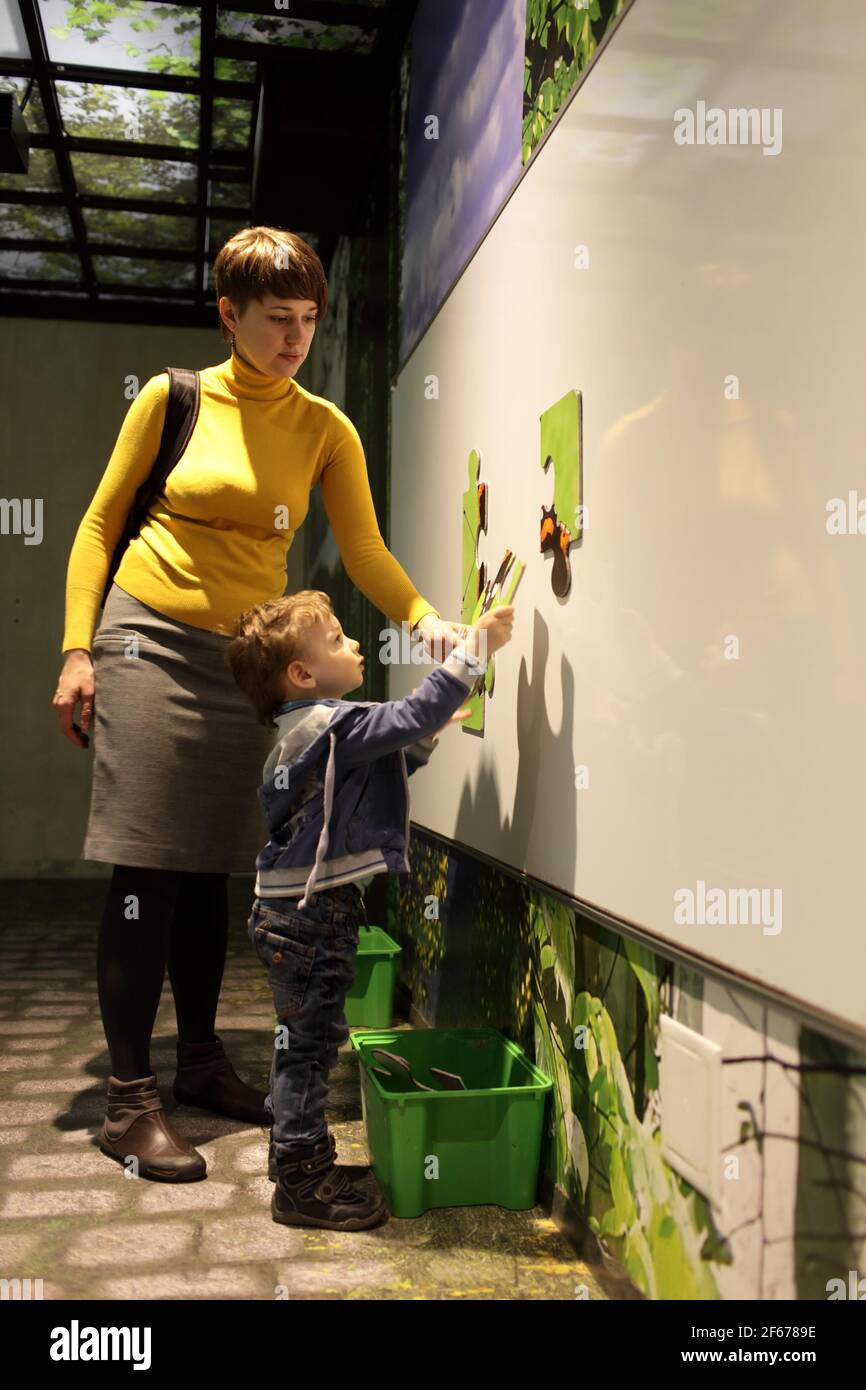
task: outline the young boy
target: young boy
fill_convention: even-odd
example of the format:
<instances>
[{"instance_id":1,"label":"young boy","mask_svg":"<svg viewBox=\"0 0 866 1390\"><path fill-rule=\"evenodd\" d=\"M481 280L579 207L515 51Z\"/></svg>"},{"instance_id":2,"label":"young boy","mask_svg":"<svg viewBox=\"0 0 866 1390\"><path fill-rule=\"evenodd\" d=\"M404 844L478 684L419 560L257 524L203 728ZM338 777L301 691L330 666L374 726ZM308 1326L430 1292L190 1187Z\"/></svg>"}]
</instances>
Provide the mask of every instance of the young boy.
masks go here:
<instances>
[{"instance_id":1,"label":"young boy","mask_svg":"<svg viewBox=\"0 0 866 1390\"><path fill-rule=\"evenodd\" d=\"M513 607L498 606L469 629L469 636L404 699L385 702L348 701L342 697L362 684L364 663L357 641L345 636L325 592L306 590L255 606L240 616L227 654L236 682L254 703L261 722L278 730L276 745L265 763L259 797L271 837L256 859L255 899L247 930L268 973L278 1021L266 1109L272 1117L269 1175L276 1183L271 1205L273 1220L285 1224L358 1231L388 1218L383 1197L353 1186L335 1163L335 1145L324 1119L328 1075L347 1036L344 999L354 977L360 913L366 915L360 882L379 872L408 873L409 807L408 776L427 762L438 732L453 720L490 656L512 638Z\"/></svg>"}]
</instances>

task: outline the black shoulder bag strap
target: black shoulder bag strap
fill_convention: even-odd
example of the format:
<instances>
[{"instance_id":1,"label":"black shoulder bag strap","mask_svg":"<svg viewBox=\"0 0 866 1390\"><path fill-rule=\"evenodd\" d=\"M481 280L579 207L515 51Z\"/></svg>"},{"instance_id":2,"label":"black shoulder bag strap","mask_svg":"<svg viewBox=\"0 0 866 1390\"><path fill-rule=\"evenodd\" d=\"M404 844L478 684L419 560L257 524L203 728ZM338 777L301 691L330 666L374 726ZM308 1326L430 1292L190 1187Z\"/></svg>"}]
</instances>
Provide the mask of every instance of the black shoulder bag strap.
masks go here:
<instances>
[{"instance_id":1,"label":"black shoulder bag strap","mask_svg":"<svg viewBox=\"0 0 866 1390\"><path fill-rule=\"evenodd\" d=\"M200 403L200 384L198 372L194 370L168 367L169 392L159 451L148 478L137 490L122 533L114 549L100 607L104 606L121 559L129 543L138 533L152 503L163 489L168 475L184 453L198 418Z\"/></svg>"}]
</instances>

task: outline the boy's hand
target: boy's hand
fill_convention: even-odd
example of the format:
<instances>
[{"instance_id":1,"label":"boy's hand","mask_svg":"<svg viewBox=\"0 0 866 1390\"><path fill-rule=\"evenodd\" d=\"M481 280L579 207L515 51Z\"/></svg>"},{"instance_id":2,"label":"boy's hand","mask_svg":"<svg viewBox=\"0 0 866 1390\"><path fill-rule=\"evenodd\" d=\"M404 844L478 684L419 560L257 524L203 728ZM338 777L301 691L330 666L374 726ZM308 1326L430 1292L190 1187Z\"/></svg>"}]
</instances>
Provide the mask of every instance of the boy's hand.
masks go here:
<instances>
[{"instance_id":1,"label":"boy's hand","mask_svg":"<svg viewBox=\"0 0 866 1390\"><path fill-rule=\"evenodd\" d=\"M456 711L447 722L434 731L432 736L436 737L452 724L459 724L472 715L472 711L469 705L465 705ZM410 692L414 694L417 689L417 687Z\"/></svg>"},{"instance_id":2,"label":"boy's hand","mask_svg":"<svg viewBox=\"0 0 866 1390\"><path fill-rule=\"evenodd\" d=\"M481 616L469 630L464 644L467 649L485 660L511 640L513 627L514 609L513 605L500 605ZM469 705L464 705L456 711L445 724L435 731L434 737L453 724L459 724L471 717L472 711ZM412 694L418 689L414 687Z\"/></svg>"},{"instance_id":3,"label":"boy's hand","mask_svg":"<svg viewBox=\"0 0 866 1390\"><path fill-rule=\"evenodd\" d=\"M466 644L468 649L473 651L482 659L487 660L498 650L511 640L513 627L514 609L513 605L500 605L483 614L470 629Z\"/></svg>"},{"instance_id":4,"label":"boy's hand","mask_svg":"<svg viewBox=\"0 0 866 1390\"><path fill-rule=\"evenodd\" d=\"M472 710L467 704L456 711L450 718L436 733L437 734L448 728L452 724L457 724L461 723L472 715Z\"/></svg>"}]
</instances>

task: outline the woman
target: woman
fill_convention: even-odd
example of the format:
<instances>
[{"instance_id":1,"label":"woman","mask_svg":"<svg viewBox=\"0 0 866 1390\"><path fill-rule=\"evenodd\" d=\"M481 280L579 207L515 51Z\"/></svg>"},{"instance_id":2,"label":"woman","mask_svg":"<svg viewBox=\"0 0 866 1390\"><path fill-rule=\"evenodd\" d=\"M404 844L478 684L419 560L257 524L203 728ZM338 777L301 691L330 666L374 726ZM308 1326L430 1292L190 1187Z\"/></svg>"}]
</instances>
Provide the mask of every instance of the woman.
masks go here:
<instances>
[{"instance_id":1,"label":"woman","mask_svg":"<svg viewBox=\"0 0 866 1390\"><path fill-rule=\"evenodd\" d=\"M213 270L223 337L233 345L230 359L200 372L201 404L193 434L137 535L124 551L95 636L93 630L112 554L130 507L158 452L168 393L167 373L149 378L128 410L106 471L78 528L68 564L63 667L53 701L63 733L84 748L93 717L96 736L90 811L82 857L114 865L100 925L97 955L98 991L112 1071L100 1147L121 1162L134 1157L139 1176L176 1182L205 1176L206 1160L174 1130L160 1102L148 1051L167 963L178 1021L176 1099L265 1126L264 1095L237 1077L214 1030L227 938L227 874L252 871L264 838L257 791L272 738L237 687L223 656L235 620L247 607L285 592L285 555L308 510L310 488L318 481L346 571L368 599L397 623L408 622L442 656L465 634L464 625L443 621L386 548L377 525L360 437L347 417L334 405L303 390L294 380L327 305L327 284L319 257L300 237L279 229L258 226L237 232L219 251ZM80 731L72 718L80 701Z\"/></svg>"}]
</instances>

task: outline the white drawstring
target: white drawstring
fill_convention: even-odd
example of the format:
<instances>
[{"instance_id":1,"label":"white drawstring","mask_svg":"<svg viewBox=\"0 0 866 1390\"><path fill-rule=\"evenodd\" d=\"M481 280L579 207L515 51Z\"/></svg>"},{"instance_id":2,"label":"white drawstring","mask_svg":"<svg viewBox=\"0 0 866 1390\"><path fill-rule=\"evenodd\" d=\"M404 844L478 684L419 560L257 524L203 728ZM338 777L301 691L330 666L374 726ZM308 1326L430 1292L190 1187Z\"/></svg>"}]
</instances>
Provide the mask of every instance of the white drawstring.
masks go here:
<instances>
[{"instance_id":1,"label":"white drawstring","mask_svg":"<svg viewBox=\"0 0 866 1390\"><path fill-rule=\"evenodd\" d=\"M324 797L324 817L322 830L320 835L314 864L305 886L304 894L298 905L299 911L304 909L313 890L319 867L326 853L329 841L329 823L333 799L335 734L332 730L329 735L330 748L325 778Z\"/></svg>"}]
</instances>

